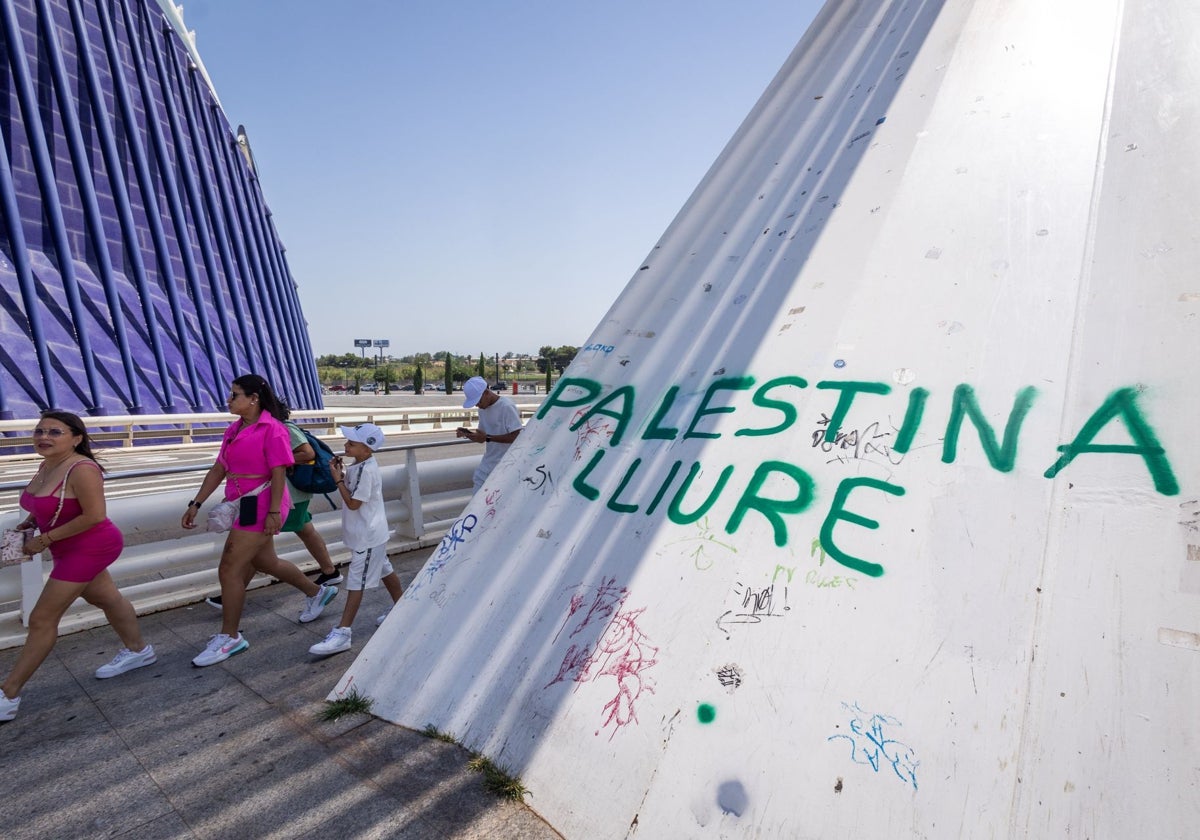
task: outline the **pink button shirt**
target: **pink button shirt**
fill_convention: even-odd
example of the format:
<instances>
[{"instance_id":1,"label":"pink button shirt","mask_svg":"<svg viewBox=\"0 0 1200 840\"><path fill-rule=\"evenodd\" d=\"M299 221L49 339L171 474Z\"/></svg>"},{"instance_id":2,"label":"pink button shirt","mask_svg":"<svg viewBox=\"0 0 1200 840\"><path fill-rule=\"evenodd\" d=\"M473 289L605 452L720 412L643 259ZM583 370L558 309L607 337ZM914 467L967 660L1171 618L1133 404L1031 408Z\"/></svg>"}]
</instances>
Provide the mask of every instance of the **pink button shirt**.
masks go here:
<instances>
[{"instance_id":1,"label":"pink button shirt","mask_svg":"<svg viewBox=\"0 0 1200 840\"><path fill-rule=\"evenodd\" d=\"M225 499L229 501L253 490L264 482L269 482L271 470L278 466L288 467L295 463L287 427L267 412L263 412L256 422L244 427L239 419L226 430L217 460L225 469L227 473L251 477L226 479ZM290 508L290 501L285 482L282 509Z\"/></svg>"}]
</instances>

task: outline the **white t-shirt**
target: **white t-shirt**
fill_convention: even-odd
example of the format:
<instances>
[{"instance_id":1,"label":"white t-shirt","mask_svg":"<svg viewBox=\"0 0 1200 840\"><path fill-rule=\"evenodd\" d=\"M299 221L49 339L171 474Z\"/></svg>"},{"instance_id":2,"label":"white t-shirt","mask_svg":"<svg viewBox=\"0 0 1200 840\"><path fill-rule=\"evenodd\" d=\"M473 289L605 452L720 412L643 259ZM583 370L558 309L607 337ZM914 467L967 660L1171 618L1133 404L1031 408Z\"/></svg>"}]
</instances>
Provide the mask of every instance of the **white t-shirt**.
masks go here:
<instances>
[{"instance_id":1,"label":"white t-shirt","mask_svg":"<svg viewBox=\"0 0 1200 840\"><path fill-rule=\"evenodd\" d=\"M488 407L479 409L478 414L479 419L478 428L487 435L503 435L522 428L519 412L513 402L506 397L500 396L498 400ZM485 453L473 476L476 491L496 465L500 461L511 444L492 441L485 444Z\"/></svg>"},{"instance_id":2,"label":"white t-shirt","mask_svg":"<svg viewBox=\"0 0 1200 840\"><path fill-rule=\"evenodd\" d=\"M384 506L382 475L376 460L373 457L347 467L345 476L346 486L352 497L362 503L358 510L353 510L347 505L342 505L343 543L353 551L363 551L387 543L389 532Z\"/></svg>"}]
</instances>

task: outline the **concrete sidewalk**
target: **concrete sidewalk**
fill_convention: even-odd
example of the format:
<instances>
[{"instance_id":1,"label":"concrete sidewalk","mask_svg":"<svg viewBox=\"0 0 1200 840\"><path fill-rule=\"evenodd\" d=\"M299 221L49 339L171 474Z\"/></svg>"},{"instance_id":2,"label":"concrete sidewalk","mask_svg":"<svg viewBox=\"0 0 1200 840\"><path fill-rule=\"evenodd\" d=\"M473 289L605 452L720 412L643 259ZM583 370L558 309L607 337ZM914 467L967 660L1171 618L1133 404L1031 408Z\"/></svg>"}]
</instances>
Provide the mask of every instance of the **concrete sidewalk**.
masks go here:
<instances>
[{"instance_id":1,"label":"concrete sidewalk","mask_svg":"<svg viewBox=\"0 0 1200 840\"><path fill-rule=\"evenodd\" d=\"M0 725L0 761L6 790L0 802L0 835L7 840L109 837L134 838L392 838L538 840L561 837L526 806L500 799L482 789L482 775L468 770L466 750L363 714L328 723L317 720L326 695L374 630L376 617L391 605L385 589L368 591L354 623L355 650L318 661L306 652L340 617L345 588L318 620L304 626L296 621L303 597L290 587L278 584L249 592L242 628L251 648L218 665L197 669L190 662L219 628L219 613L203 603L142 617L143 634L157 649L157 663L109 680L95 680L93 671L112 657L120 644L108 626L61 638L51 656L26 686L17 719ZM427 551L392 558L405 585L422 565ZM8 673L20 649L0 651L0 674Z\"/></svg>"}]
</instances>

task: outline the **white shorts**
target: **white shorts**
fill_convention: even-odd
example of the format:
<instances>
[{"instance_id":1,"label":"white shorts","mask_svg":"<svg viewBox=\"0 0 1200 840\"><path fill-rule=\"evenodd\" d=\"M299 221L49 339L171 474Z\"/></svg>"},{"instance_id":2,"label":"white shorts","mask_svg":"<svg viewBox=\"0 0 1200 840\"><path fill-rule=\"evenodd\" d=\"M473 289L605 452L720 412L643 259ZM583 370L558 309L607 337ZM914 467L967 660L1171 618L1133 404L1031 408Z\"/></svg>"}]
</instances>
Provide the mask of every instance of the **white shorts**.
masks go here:
<instances>
[{"instance_id":1,"label":"white shorts","mask_svg":"<svg viewBox=\"0 0 1200 840\"><path fill-rule=\"evenodd\" d=\"M346 589L351 590L360 590L377 588L380 584L383 577L394 572L387 556L386 542L370 549L352 552L349 570L346 576Z\"/></svg>"}]
</instances>

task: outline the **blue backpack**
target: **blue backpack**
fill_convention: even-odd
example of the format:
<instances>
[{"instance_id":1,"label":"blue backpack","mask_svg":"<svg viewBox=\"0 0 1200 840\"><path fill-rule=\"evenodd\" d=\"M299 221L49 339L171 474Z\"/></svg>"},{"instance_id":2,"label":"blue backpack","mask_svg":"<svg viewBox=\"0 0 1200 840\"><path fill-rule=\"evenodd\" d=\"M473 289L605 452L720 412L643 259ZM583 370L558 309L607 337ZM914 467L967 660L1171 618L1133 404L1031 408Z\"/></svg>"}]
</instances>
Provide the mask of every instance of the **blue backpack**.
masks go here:
<instances>
[{"instance_id":1,"label":"blue backpack","mask_svg":"<svg viewBox=\"0 0 1200 840\"><path fill-rule=\"evenodd\" d=\"M310 493L325 494L334 492L337 488L330 469L330 462L334 455L332 449L325 443L307 430L300 429L315 453L315 460L310 463L296 463L287 477L292 485L299 489Z\"/></svg>"}]
</instances>

